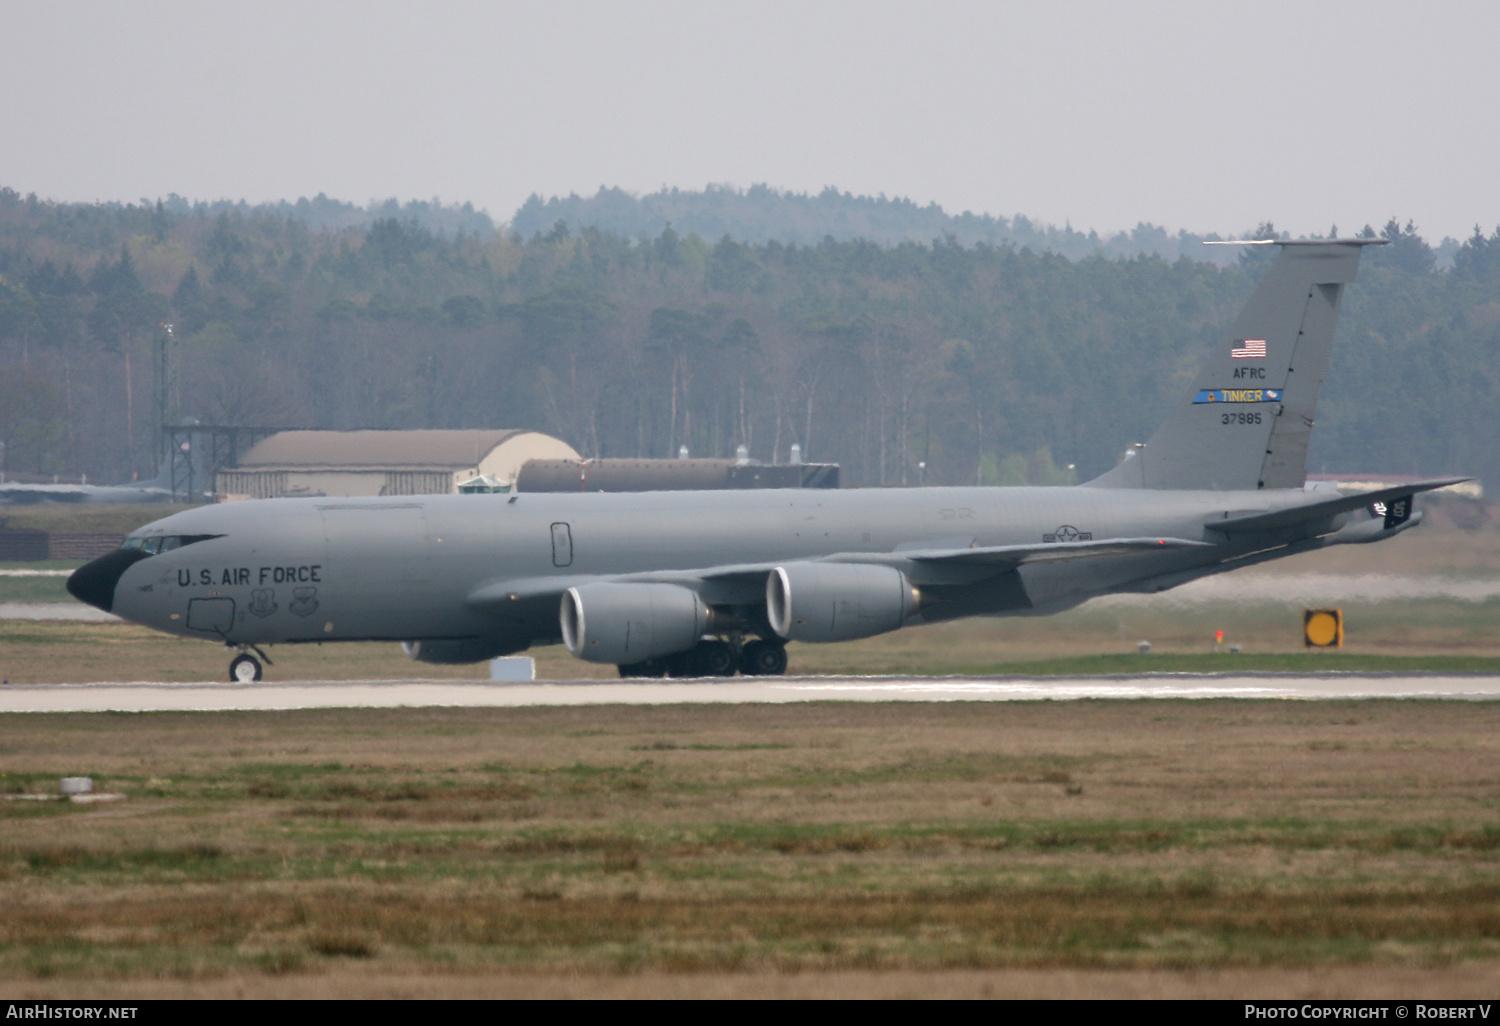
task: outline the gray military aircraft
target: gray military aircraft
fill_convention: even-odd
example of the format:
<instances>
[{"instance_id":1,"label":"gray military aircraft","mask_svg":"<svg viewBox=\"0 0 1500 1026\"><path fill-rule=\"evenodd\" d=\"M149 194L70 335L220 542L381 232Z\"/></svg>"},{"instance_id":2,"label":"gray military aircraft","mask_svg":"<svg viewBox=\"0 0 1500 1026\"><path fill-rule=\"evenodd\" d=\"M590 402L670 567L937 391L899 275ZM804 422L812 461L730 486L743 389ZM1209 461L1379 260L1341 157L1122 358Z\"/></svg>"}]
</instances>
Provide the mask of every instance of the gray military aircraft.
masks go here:
<instances>
[{"instance_id":1,"label":"gray military aircraft","mask_svg":"<svg viewBox=\"0 0 1500 1026\"><path fill-rule=\"evenodd\" d=\"M60 484L36 484L0 481L0 505L31 505L45 503L126 503L141 504L173 501L174 496L169 469L164 468L163 473L151 481L119 485Z\"/></svg>"},{"instance_id":2,"label":"gray military aircraft","mask_svg":"<svg viewBox=\"0 0 1500 1026\"><path fill-rule=\"evenodd\" d=\"M1387 539L1419 522L1413 495L1465 479L1428 480L1349 496L1305 486L1305 459L1343 287L1355 278L1362 247L1382 240L1287 242L1187 397L1149 441L1105 475L1077 487L980 487L829 491L775 490L585 494L486 494L396 498L263 500L205 507L171 515L134 532L120 549L79 568L67 582L73 596L132 621L178 635L216 639L240 651L230 664L230 680L260 680L265 644L395 639L413 659L436 663L474 662L561 640L576 658L617 665L624 676L780 675L786 667L785 641L834 642L870 637L912 624L977 615L1034 615L1055 612L1108 592L1159 592L1201 577L1321 547Z\"/></svg>"}]
</instances>

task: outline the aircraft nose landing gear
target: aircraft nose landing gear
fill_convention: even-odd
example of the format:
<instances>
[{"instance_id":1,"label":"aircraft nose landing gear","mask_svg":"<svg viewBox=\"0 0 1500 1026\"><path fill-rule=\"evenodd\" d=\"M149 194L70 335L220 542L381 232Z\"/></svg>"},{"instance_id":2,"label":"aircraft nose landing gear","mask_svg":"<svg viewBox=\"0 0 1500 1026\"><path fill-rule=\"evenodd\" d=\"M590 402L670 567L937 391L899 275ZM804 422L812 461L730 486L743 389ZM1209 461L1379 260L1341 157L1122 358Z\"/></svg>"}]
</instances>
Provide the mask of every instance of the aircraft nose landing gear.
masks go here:
<instances>
[{"instance_id":1,"label":"aircraft nose landing gear","mask_svg":"<svg viewBox=\"0 0 1500 1026\"><path fill-rule=\"evenodd\" d=\"M241 645L239 654L231 661L229 668L229 679L231 683L250 683L262 681L262 659L266 665L274 665L271 660L262 650L252 645Z\"/></svg>"},{"instance_id":2,"label":"aircraft nose landing gear","mask_svg":"<svg viewBox=\"0 0 1500 1026\"><path fill-rule=\"evenodd\" d=\"M230 664L229 675L230 683L246 683L257 682L262 679L262 665L256 657L247 653L242 653L233 659Z\"/></svg>"}]
</instances>

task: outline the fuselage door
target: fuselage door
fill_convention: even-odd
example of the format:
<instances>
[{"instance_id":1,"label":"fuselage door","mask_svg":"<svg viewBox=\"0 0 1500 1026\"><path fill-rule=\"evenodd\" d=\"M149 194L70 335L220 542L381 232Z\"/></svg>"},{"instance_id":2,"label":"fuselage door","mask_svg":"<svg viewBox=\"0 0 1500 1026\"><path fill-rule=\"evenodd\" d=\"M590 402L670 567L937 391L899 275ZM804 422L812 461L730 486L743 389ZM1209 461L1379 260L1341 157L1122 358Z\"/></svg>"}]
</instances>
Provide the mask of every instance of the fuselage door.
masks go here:
<instances>
[{"instance_id":1,"label":"fuselage door","mask_svg":"<svg viewBox=\"0 0 1500 1026\"><path fill-rule=\"evenodd\" d=\"M208 598L194 598L189 601L187 624L189 629L226 636L233 627L235 614L235 601L230 597L210 597Z\"/></svg>"},{"instance_id":2,"label":"fuselage door","mask_svg":"<svg viewBox=\"0 0 1500 1026\"><path fill-rule=\"evenodd\" d=\"M553 566L566 567L571 565L573 557L572 541L570 525L566 523L553 523L551 527L552 553Z\"/></svg>"}]
</instances>

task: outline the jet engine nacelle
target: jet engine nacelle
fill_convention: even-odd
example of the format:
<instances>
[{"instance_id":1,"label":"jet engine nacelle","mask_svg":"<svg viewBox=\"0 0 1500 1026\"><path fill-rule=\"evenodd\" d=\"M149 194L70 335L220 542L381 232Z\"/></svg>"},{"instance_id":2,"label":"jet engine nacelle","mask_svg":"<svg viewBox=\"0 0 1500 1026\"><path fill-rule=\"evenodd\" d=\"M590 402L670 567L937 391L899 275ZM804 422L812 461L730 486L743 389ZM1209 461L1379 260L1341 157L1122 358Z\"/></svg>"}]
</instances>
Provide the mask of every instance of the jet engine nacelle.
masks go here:
<instances>
[{"instance_id":1,"label":"jet engine nacelle","mask_svg":"<svg viewBox=\"0 0 1500 1026\"><path fill-rule=\"evenodd\" d=\"M784 639L812 642L833 642L867 637L896 630L917 611L918 595L904 574L894 568L869 564L802 562L774 568L767 581L767 615L772 629Z\"/></svg>"},{"instance_id":2,"label":"jet engine nacelle","mask_svg":"<svg viewBox=\"0 0 1500 1026\"><path fill-rule=\"evenodd\" d=\"M623 665L666 656L693 648L708 628L711 611L694 591L673 584L600 582L569 588L562 598L560 613L562 637L569 652L578 659Z\"/></svg>"}]
</instances>

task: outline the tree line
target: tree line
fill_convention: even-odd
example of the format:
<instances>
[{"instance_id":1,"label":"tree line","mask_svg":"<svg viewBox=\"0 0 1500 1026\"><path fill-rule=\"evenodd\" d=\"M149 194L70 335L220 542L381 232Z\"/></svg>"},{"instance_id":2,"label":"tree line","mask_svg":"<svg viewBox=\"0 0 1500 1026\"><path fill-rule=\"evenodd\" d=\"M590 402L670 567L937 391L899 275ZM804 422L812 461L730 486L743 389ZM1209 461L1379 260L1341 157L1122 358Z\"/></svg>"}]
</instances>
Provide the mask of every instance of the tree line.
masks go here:
<instances>
[{"instance_id":1,"label":"tree line","mask_svg":"<svg viewBox=\"0 0 1500 1026\"><path fill-rule=\"evenodd\" d=\"M815 245L830 237L839 241L868 240L888 246L947 237L967 248L981 243L1056 253L1076 261L1098 255L1113 258L1157 255L1170 261L1182 257L1229 266L1237 260L1233 249L1203 249L1202 242L1223 239L1218 233L1171 232L1145 221L1128 230L1104 234L1048 224L1018 214L1011 217L965 211L951 215L935 202L923 205L901 197L854 195L829 186L817 194L782 191L760 183L746 189L711 185L702 190L667 188L642 196L603 186L592 196L547 197L534 194L513 214L509 227L524 236L547 231L561 219L574 232L589 228L634 239L655 238L669 225L681 234L697 234L708 240L728 236L740 242ZM1432 249L1438 266L1450 267L1460 242L1446 237Z\"/></svg>"},{"instance_id":2,"label":"tree line","mask_svg":"<svg viewBox=\"0 0 1500 1026\"><path fill-rule=\"evenodd\" d=\"M61 204L0 190L0 436L6 473L122 479L156 472L160 410L176 421L330 428L531 427L561 436L587 456L729 456L742 444L759 460L784 460L795 441L807 459L842 463L847 484L1063 483L1103 472L1130 442L1143 440L1186 390L1207 347L1216 344L1266 266L1267 253L1252 253L1224 267L1184 257L1091 255L1078 260L1035 248L940 236L928 242L824 239L809 245L662 230L637 238L557 219L543 231L487 230L460 208L374 209L365 220L324 206L321 219L299 216L297 204ZM1393 244L1367 253L1359 282L1349 289L1310 461L1310 470L1481 475L1500 469L1494 409L1500 392L1500 230L1458 244L1447 268L1413 226L1392 220L1381 231ZM163 379L155 358L170 351L174 372Z\"/></svg>"}]
</instances>

